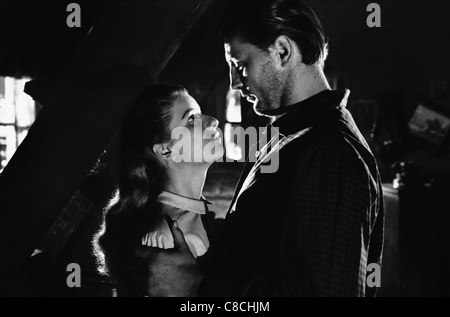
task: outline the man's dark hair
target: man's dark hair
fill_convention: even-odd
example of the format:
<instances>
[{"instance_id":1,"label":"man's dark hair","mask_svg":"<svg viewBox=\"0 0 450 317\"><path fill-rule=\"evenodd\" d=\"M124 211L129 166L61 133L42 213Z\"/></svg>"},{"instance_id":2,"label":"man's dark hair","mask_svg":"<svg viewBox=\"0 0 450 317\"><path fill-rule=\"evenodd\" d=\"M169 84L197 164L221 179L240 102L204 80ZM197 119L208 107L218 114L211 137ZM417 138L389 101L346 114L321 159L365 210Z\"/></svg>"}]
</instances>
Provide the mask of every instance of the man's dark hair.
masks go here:
<instances>
[{"instance_id":1,"label":"man's dark hair","mask_svg":"<svg viewBox=\"0 0 450 317\"><path fill-rule=\"evenodd\" d=\"M296 42L302 54L302 62L308 65L323 64L327 56L328 48L327 37L320 21L310 5L306 1L298 0L237 0L231 4L222 22L222 32L225 42L229 42L234 38L238 36L244 41L254 45L265 50L273 43L278 36L285 35Z\"/></svg>"}]
</instances>

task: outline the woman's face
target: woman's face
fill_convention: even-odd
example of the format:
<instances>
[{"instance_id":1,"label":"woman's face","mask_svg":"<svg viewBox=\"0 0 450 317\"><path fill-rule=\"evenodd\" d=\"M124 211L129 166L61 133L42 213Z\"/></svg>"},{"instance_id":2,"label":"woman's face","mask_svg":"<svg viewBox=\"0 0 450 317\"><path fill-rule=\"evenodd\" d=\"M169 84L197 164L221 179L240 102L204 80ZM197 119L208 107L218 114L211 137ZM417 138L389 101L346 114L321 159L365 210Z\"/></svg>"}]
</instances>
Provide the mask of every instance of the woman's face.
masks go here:
<instances>
[{"instance_id":1,"label":"woman's face","mask_svg":"<svg viewBox=\"0 0 450 317\"><path fill-rule=\"evenodd\" d=\"M176 100L172 109L172 120L170 125L171 133L171 156L172 160L178 163L182 162L189 163L212 163L223 157L224 150L220 133L217 129L218 122L215 118L202 114L200 107L194 98L186 93L180 95Z\"/></svg>"}]
</instances>

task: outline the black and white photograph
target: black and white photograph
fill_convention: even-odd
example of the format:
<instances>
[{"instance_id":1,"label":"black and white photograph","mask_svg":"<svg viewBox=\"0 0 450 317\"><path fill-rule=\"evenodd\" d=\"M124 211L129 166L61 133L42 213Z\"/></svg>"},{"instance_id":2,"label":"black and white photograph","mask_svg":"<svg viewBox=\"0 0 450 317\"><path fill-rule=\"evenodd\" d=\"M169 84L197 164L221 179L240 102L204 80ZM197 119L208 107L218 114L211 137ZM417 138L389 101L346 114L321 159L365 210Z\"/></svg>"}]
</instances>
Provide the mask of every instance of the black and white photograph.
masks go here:
<instances>
[{"instance_id":1,"label":"black and white photograph","mask_svg":"<svg viewBox=\"0 0 450 317\"><path fill-rule=\"evenodd\" d=\"M274 298L327 297L450 297L450 45L450 2L441 0L148 0L136 1L114 0L0 0L0 297L142 297L156 304L159 297L178 297L167 309L177 312L276 312L279 306Z\"/></svg>"}]
</instances>

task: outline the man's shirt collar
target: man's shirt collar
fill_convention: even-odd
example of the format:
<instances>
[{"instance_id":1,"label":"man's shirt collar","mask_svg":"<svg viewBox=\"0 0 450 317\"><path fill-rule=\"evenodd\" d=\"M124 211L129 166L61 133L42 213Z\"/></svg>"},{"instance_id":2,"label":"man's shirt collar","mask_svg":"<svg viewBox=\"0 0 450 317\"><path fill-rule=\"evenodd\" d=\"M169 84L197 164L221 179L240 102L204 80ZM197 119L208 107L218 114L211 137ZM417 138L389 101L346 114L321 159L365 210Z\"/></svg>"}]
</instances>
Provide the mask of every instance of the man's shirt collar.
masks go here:
<instances>
[{"instance_id":1,"label":"man's shirt collar","mask_svg":"<svg viewBox=\"0 0 450 317\"><path fill-rule=\"evenodd\" d=\"M346 107L348 98L350 93L349 89L343 89L339 90L325 90L311 97L293 105L273 110L266 113L270 115L278 117L274 122L268 125L268 128L274 127L279 129L279 133L286 135L295 133L302 129L322 123L325 124L328 116L338 115L339 111L335 111Z\"/></svg>"}]
</instances>

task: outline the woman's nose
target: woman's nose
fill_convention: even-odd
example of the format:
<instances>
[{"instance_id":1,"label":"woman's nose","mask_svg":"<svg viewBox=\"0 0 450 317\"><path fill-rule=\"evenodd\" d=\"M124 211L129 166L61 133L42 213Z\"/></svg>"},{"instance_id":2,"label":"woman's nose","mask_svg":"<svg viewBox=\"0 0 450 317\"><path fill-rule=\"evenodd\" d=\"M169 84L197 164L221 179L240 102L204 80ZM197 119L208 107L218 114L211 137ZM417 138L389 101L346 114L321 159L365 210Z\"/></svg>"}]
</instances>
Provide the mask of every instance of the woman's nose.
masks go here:
<instances>
[{"instance_id":1,"label":"woman's nose","mask_svg":"<svg viewBox=\"0 0 450 317\"><path fill-rule=\"evenodd\" d=\"M211 128L209 127L216 128L218 126L219 122L216 118L210 116L204 115L203 116L203 121L206 128Z\"/></svg>"}]
</instances>

